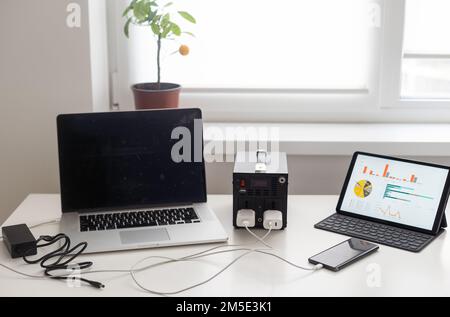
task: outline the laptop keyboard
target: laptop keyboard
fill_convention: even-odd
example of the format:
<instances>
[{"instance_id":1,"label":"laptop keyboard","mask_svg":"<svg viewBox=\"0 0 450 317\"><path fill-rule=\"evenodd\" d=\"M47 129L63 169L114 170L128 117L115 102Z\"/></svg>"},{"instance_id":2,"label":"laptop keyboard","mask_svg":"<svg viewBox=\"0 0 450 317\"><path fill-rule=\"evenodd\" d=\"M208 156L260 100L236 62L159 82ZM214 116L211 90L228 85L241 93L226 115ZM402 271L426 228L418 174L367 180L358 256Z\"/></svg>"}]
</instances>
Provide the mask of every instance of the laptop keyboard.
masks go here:
<instances>
[{"instance_id":1,"label":"laptop keyboard","mask_svg":"<svg viewBox=\"0 0 450 317\"><path fill-rule=\"evenodd\" d=\"M403 229L378 223L355 218L337 214L335 214L315 225L316 228L334 232L390 246L414 252L417 252L424 248L427 244L433 240L434 236Z\"/></svg>"},{"instance_id":2,"label":"laptop keyboard","mask_svg":"<svg viewBox=\"0 0 450 317\"><path fill-rule=\"evenodd\" d=\"M201 222L193 208L176 208L172 209L168 209L144 211L97 214L93 215L80 215L80 232L95 231L99 231L145 227L166 226L171 225L197 223Z\"/></svg>"}]
</instances>

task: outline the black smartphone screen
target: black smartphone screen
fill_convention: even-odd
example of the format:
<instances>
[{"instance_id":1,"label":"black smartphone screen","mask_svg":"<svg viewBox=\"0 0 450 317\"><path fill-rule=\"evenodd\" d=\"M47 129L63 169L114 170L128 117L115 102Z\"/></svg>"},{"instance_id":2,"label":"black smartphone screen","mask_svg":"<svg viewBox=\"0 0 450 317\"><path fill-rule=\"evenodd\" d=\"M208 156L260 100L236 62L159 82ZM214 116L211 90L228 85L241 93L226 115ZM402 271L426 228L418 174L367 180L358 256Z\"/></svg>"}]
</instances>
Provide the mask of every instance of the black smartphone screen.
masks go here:
<instances>
[{"instance_id":1,"label":"black smartphone screen","mask_svg":"<svg viewBox=\"0 0 450 317\"><path fill-rule=\"evenodd\" d=\"M349 264L365 256L378 249L379 247L376 245L360 239L352 238L339 244L316 255L310 258L309 262L313 264L322 264L326 268L335 271L337 271Z\"/></svg>"}]
</instances>

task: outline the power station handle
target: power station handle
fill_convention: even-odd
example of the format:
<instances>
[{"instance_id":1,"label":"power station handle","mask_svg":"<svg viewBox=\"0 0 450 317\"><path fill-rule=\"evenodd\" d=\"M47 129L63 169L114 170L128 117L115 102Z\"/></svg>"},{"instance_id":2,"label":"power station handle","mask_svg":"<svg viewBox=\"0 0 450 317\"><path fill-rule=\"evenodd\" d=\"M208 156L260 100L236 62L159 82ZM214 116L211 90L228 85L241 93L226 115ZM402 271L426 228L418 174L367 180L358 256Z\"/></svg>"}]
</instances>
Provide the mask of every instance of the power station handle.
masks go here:
<instances>
[{"instance_id":1,"label":"power station handle","mask_svg":"<svg viewBox=\"0 0 450 317\"><path fill-rule=\"evenodd\" d=\"M257 153L257 163L262 163L267 164L267 160L268 152L264 150L258 150ZM263 158L260 157L263 156Z\"/></svg>"},{"instance_id":2,"label":"power station handle","mask_svg":"<svg viewBox=\"0 0 450 317\"><path fill-rule=\"evenodd\" d=\"M258 173L263 173L267 170L267 166L268 152L264 150L258 150L256 154L257 162L255 166L255 171Z\"/></svg>"}]
</instances>

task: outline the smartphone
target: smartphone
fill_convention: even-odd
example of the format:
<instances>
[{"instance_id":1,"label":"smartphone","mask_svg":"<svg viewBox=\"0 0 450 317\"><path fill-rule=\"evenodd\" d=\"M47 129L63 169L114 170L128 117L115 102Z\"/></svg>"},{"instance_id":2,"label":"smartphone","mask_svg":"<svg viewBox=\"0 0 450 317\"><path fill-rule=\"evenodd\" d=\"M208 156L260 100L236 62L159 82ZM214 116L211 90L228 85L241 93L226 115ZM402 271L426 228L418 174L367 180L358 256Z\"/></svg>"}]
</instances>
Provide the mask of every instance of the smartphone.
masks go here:
<instances>
[{"instance_id":1,"label":"smartphone","mask_svg":"<svg viewBox=\"0 0 450 317\"><path fill-rule=\"evenodd\" d=\"M310 258L309 257L309 262L315 265L318 264L322 264L324 268L331 270L336 272L349 265L379 249L379 246L369 242L356 238L352 238L328 249Z\"/></svg>"}]
</instances>

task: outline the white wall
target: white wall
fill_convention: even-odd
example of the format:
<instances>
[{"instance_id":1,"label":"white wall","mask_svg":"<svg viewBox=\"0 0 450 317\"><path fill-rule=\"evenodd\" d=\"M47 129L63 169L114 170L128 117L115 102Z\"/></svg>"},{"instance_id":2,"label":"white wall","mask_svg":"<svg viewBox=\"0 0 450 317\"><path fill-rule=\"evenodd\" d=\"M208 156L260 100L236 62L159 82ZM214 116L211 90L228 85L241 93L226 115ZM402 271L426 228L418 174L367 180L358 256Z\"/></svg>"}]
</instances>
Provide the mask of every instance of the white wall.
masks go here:
<instances>
[{"instance_id":1,"label":"white wall","mask_svg":"<svg viewBox=\"0 0 450 317\"><path fill-rule=\"evenodd\" d=\"M70 1L66 0L0 0L0 222L31 192L55 192L59 191L56 138L56 116L60 113L81 112L92 111L92 100L90 76L90 61L87 0ZM82 11L81 29L71 29L66 26L66 7L71 2L80 3Z\"/></svg>"}]
</instances>

